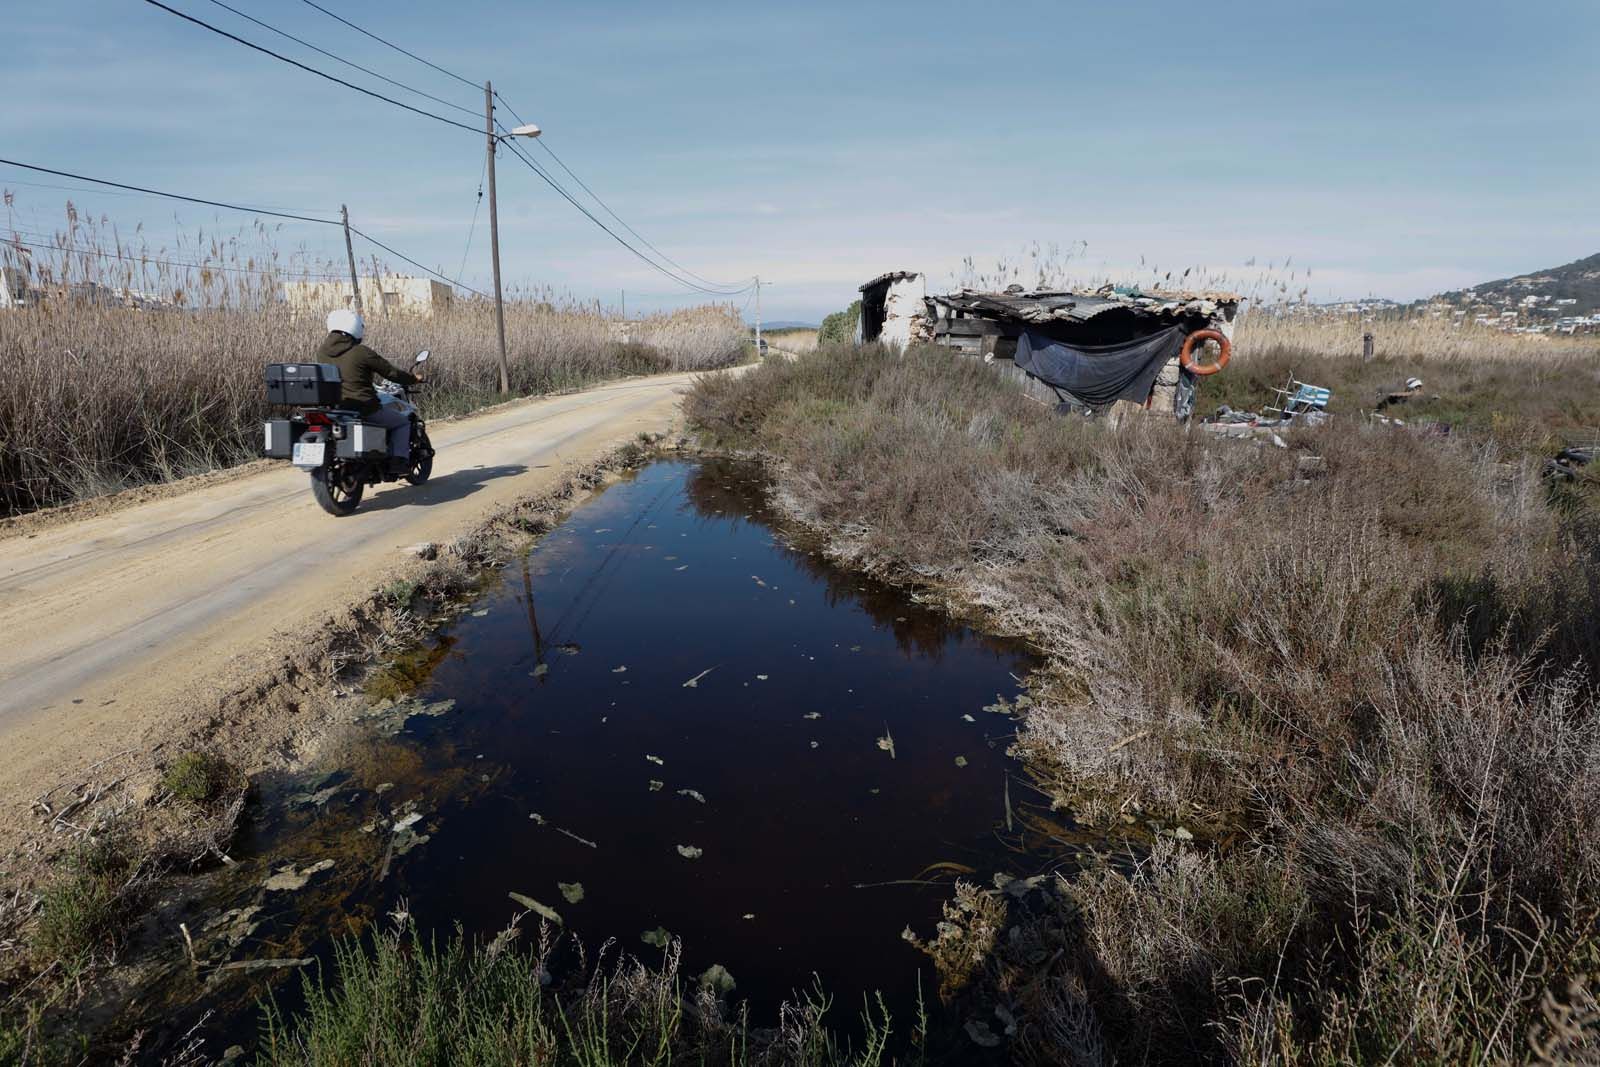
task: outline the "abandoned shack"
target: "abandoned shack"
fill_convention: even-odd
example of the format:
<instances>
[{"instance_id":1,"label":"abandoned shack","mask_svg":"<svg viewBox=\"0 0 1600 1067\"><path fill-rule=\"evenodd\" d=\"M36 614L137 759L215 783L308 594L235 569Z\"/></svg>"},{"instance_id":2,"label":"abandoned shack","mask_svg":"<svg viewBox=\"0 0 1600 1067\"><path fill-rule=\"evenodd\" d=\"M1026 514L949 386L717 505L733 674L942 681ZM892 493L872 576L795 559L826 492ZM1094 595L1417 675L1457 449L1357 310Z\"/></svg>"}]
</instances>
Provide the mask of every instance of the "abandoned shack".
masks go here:
<instances>
[{"instance_id":1,"label":"abandoned shack","mask_svg":"<svg viewBox=\"0 0 1600 1067\"><path fill-rule=\"evenodd\" d=\"M929 296L922 275L907 270L883 274L862 286L860 340L905 346L917 341L940 344L984 360L1015 381L1028 395L1066 411L1089 415L1110 412L1120 402L1186 419L1192 411L1197 379L1220 370L1227 362L1241 296L1225 292L1159 291L1107 286L1093 291L1027 290L1015 285L1000 293L967 289ZM1214 362L1203 362L1201 342L1218 353Z\"/></svg>"}]
</instances>

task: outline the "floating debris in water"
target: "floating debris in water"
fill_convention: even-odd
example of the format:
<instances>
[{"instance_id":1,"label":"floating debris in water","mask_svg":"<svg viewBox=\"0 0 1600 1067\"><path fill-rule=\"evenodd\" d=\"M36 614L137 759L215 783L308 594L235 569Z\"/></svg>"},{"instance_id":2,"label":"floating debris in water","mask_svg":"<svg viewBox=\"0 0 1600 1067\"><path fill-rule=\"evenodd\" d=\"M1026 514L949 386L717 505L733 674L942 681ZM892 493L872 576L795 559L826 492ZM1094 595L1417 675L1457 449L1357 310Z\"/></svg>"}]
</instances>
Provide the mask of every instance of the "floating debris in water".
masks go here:
<instances>
[{"instance_id":1,"label":"floating debris in water","mask_svg":"<svg viewBox=\"0 0 1600 1067\"><path fill-rule=\"evenodd\" d=\"M596 528L593 532L597 534L612 532L611 528Z\"/></svg>"},{"instance_id":2,"label":"floating debris in water","mask_svg":"<svg viewBox=\"0 0 1600 1067\"><path fill-rule=\"evenodd\" d=\"M508 893L509 898L514 902L550 921L558 925L564 925L562 918L554 909L526 895L512 891Z\"/></svg>"},{"instance_id":3,"label":"floating debris in water","mask_svg":"<svg viewBox=\"0 0 1600 1067\"><path fill-rule=\"evenodd\" d=\"M641 941L645 944L664 949L670 943L671 937L670 933L663 927L658 926L654 929L645 931L641 935Z\"/></svg>"},{"instance_id":4,"label":"floating debris in water","mask_svg":"<svg viewBox=\"0 0 1600 1067\"><path fill-rule=\"evenodd\" d=\"M649 791L654 792L662 790L664 787L664 781L652 779L649 782Z\"/></svg>"},{"instance_id":5,"label":"floating debris in water","mask_svg":"<svg viewBox=\"0 0 1600 1067\"><path fill-rule=\"evenodd\" d=\"M585 891L582 883L576 882L572 883L558 882L558 888L568 904L578 904L585 898Z\"/></svg>"},{"instance_id":6,"label":"floating debris in water","mask_svg":"<svg viewBox=\"0 0 1600 1067\"><path fill-rule=\"evenodd\" d=\"M538 825L542 826L546 825L546 820L540 813L534 812L536 813L530 813L529 819Z\"/></svg>"},{"instance_id":7,"label":"floating debris in water","mask_svg":"<svg viewBox=\"0 0 1600 1067\"><path fill-rule=\"evenodd\" d=\"M679 572L684 571L688 569L688 565L687 564L679 566L675 570Z\"/></svg>"},{"instance_id":8,"label":"floating debris in water","mask_svg":"<svg viewBox=\"0 0 1600 1067\"><path fill-rule=\"evenodd\" d=\"M547 675L550 671L550 667L548 663L539 663L530 674L531 677L537 678L541 678Z\"/></svg>"},{"instance_id":9,"label":"floating debris in water","mask_svg":"<svg viewBox=\"0 0 1600 1067\"><path fill-rule=\"evenodd\" d=\"M754 920L756 917L755 913L746 913L742 915L742 919L747 920Z\"/></svg>"},{"instance_id":10,"label":"floating debris in water","mask_svg":"<svg viewBox=\"0 0 1600 1067\"><path fill-rule=\"evenodd\" d=\"M477 618L485 617L489 615L489 611L486 609L481 609L470 612L471 616Z\"/></svg>"},{"instance_id":11,"label":"floating debris in water","mask_svg":"<svg viewBox=\"0 0 1600 1067\"><path fill-rule=\"evenodd\" d=\"M336 784L316 792L298 793L289 799L290 806L297 807L305 806L322 807L330 799L339 792L341 786Z\"/></svg>"},{"instance_id":12,"label":"floating debris in water","mask_svg":"<svg viewBox=\"0 0 1600 1067\"><path fill-rule=\"evenodd\" d=\"M899 616L895 618L895 622L903 623L909 620L904 616Z\"/></svg>"},{"instance_id":13,"label":"floating debris in water","mask_svg":"<svg viewBox=\"0 0 1600 1067\"><path fill-rule=\"evenodd\" d=\"M646 754L644 758L648 761L659 766L664 766L664 759L658 756L651 754Z\"/></svg>"},{"instance_id":14,"label":"floating debris in water","mask_svg":"<svg viewBox=\"0 0 1600 1067\"><path fill-rule=\"evenodd\" d=\"M759 576L753 575L750 577L755 581L758 586L765 588L767 583L766 584Z\"/></svg>"},{"instance_id":15,"label":"floating debris in water","mask_svg":"<svg viewBox=\"0 0 1600 1067\"><path fill-rule=\"evenodd\" d=\"M622 665L612 669L611 673L618 674L625 673L628 669L626 665Z\"/></svg>"},{"instance_id":16,"label":"floating debris in water","mask_svg":"<svg viewBox=\"0 0 1600 1067\"><path fill-rule=\"evenodd\" d=\"M974 723L976 720L972 715L968 714L963 714L961 717L963 720L969 723Z\"/></svg>"},{"instance_id":17,"label":"floating debris in water","mask_svg":"<svg viewBox=\"0 0 1600 1067\"><path fill-rule=\"evenodd\" d=\"M807 720L815 720L821 718L821 713L813 711L804 714L803 718Z\"/></svg>"},{"instance_id":18,"label":"floating debris in water","mask_svg":"<svg viewBox=\"0 0 1600 1067\"><path fill-rule=\"evenodd\" d=\"M333 868L336 862L330 858L318 862L297 871L293 864L271 875L263 884L263 890L267 892L282 891L296 891L304 887L312 876Z\"/></svg>"},{"instance_id":19,"label":"floating debris in water","mask_svg":"<svg viewBox=\"0 0 1600 1067\"><path fill-rule=\"evenodd\" d=\"M407 829L418 822L423 818L422 814L417 812L413 812L396 820L392 827L393 832L399 833Z\"/></svg>"},{"instance_id":20,"label":"floating debris in water","mask_svg":"<svg viewBox=\"0 0 1600 1067\"><path fill-rule=\"evenodd\" d=\"M955 766L962 768L966 767L968 764L966 757L957 755L954 760Z\"/></svg>"},{"instance_id":21,"label":"floating debris in water","mask_svg":"<svg viewBox=\"0 0 1600 1067\"><path fill-rule=\"evenodd\" d=\"M684 683L681 687L688 688L697 688L700 681L717 668L713 667L706 669Z\"/></svg>"},{"instance_id":22,"label":"floating debris in water","mask_svg":"<svg viewBox=\"0 0 1600 1067\"><path fill-rule=\"evenodd\" d=\"M391 782L384 782L379 784L375 788L375 793L380 796L395 787L395 783Z\"/></svg>"},{"instance_id":23,"label":"floating debris in water","mask_svg":"<svg viewBox=\"0 0 1600 1067\"><path fill-rule=\"evenodd\" d=\"M707 804L705 796L697 790L693 789L681 789L677 791L677 795L687 797L696 801L701 804Z\"/></svg>"},{"instance_id":24,"label":"floating debris in water","mask_svg":"<svg viewBox=\"0 0 1600 1067\"><path fill-rule=\"evenodd\" d=\"M769 676L766 674L758 674L755 678L759 681L764 681L769 680Z\"/></svg>"},{"instance_id":25,"label":"floating debris in water","mask_svg":"<svg viewBox=\"0 0 1600 1067\"><path fill-rule=\"evenodd\" d=\"M813 740L809 742L812 749L817 749L819 746L819 741Z\"/></svg>"},{"instance_id":26,"label":"floating debris in water","mask_svg":"<svg viewBox=\"0 0 1600 1067\"><path fill-rule=\"evenodd\" d=\"M850 647L849 651L853 653L857 653L861 651L862 646L858 645L854 645Z\"/></svg>"},{"instance_id":27,"label":"floating debris in water","mask_svg":"<svg viewBox=\"0 0 1600 1067\"><path fill-rule=\"evenodd\" d=\"M889 753L892 759L896 758L895 742L885 723L886 729L885 735L878 738L876 743L878 748Z\"/></svg>"},{"instance_id":28,"label":"floating debris in water","mask_svg":"<svg viewBox=\"0 0 1600 1067\"><path fill-rule=\"evenodd\" d=\"M694 846L679 844L675 848L681 856L691 860L700 858L703 854L703 849Z\"/></svg>"},{"instance_id":29,"label":"floating debris in water","mask_svg":"<svg viewBox=\"0 0 1600 1067\"><path fill-rule=\"evenodd\" d=\"M556 650L560 653L565 655L574 656L580 654L581 650L581 645L573 642L568 642L556 646Z\"/></svg>"},{"instance_id":30,"label":"floating debris in water","mask_svg":"<svg viewBox=\"0 0 1600 1067\"><path fill-rule=\"evenodd\" d=\"M700 975L698 981L701 988L711 990L719 996L733 992L736 987L736 983L732 975L720 964L714 964Z\"/></svg>"}]
</instances>

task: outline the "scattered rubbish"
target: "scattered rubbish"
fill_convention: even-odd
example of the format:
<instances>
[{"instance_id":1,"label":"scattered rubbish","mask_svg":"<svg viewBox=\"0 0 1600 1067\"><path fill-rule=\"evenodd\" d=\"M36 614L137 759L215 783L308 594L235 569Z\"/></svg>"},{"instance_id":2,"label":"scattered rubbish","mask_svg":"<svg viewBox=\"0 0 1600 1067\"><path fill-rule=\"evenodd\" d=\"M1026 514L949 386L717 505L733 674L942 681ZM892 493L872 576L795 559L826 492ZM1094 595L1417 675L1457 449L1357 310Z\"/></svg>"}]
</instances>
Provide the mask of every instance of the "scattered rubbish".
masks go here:
<instances>
[{"instance_id":1,"label":"scattered rubbish","mask_svg":"<svg viewBox=\"0 0 1600 1067\"><path fill-rule=\"evenodd\" d=\"M659 766L664 766L664 759L658 756L651 754L646 754L644 758L648 761Z\"/></svg>"},{"instance_id":2,"label":"scattered rubbish","mask_svg":"<svg viewBox=\"0 0 1600 1067\"><path fill-rule=\"evenodd\" d=\"M1544 468L1544 476L1560 480L1567 481L1576 480L1581 469L1589 465L1600 452L1600 447L1593 446L1565 447L1553 458L1547 461Z\"/></svg>"},{"instance_id":3,"label":"scattered rubbish","mask_svg":"<svg viewBox=\"0 0 1600 1067\"><path fill-rule=\"evenodd\" d=\"M709 989L719 996L733 992L736 987L736 983L732 975L720 964L714 964L699 976L698 982L701 988Z\"/></svg>"},{"instance_id":4,"label":"scattered rubbish","mask_svg":"<svg viewBox=\"0 0 1600 1067\"><path fill-rule=\"evenodd\" d=\"M573 641L556 645L556 651L563 655L574 656L580 654L581 650L581 646Z\"/></svg>"},{"instance_id":5,"label":"scattered rubbish","mask_svg":"<svg viewBox=\"0 0 1600 1067\"><path fill-rule=\"evenodd\" d=\"M764 681L769 680L769 676L765 674L758 674L755 678L759 681Z\"/></svg>"},{"instance_id":6,"label":"scattered rubbish","mask_svg":"<svg viewBox=\"0 0 1600 1067\"><path fill-rule=\"evenodd\" d=\"M819 742L814 740L810 741L810 748L815 749L819 747Z\"/></svg>"},{"instance_id":7,"label":"scattered rubbish","mask_svg":"<svg viewBox=\"0 0 1600 1067\"><path fill-rule=\"evenodd\" d=\"M1295 477L1300 480L1308 480L1326 473L1326 463L1323 456L1302 455L1297 457Z\"/></svg>"},{"instance_id":8,"label":"scattered rubbish","mask_svg":"<svg viewBox=\"0 0 1600 1067\"><path fill-rule=\"evenodd\" d=\"M575 882L573 883L557 882L558 888L568 904L579 904L585 898L585 891L582 883Z\"/></svg>"},{"instance_id":9,"label":"scattered rubbish","mask_svg":"<svg viewBox=\"0 0 1600 1067\"><path fill-rule=\"evenodd\" d=\"M375 788L375 793L380 796L384 794L395 787L395 783L391 782L385 782L378 784Z\"/></svg>"},{"instance_id":10,"label":"scattered rubbish","mask_svg":"<svg viewBox=\"0 0 1600 1067\"><path fill-rule=\"evenodd\" d=\"M966 757L957 755L954 760L955 766L962 768L966 767L968 764Z\"/></svg>"},{"instance_id":11,"label":"scattered rubbish","mask_svg":"<svg viewBox=\"0 0 1600 1067\"><path fill-rule=\"evenodd\" d=\"M333 868L336 863L332 858L322 860L298 871L291 865L271 875L262 885L265 892L284 891L296 891L304 887L314 875Z\"/></svg>"},{"instance_id":12,"label":"scattered rubbish","mask_svg":"<svg viewBox=\"0 0 1600 1067\"><path fill-rule=\"evenodd\" d=\"M554 909L528 896L513 891L508 893L509 899L525 908L558 925L564 925L562 918Z\"/></svg>"},{"instance_id":13,"label":"scattered rubbish","mask_svg":"<svg viewBox=\"0 0 1600 1067\"><path fill-rule=\"evenodd\" d=\"M406 547L404 551L423 560L432 560L436 558L438 553L438 546L433 542L424 541Z\"/></svg>"},{"instance_id":14,"label":"scattered rubbish","mask_svg":"<svg viewBox=\"0 0 1600 1067\"><path fill-rule=\"evenodd\" d=\"M701 804L707 804L705 796L696 789L685 789L677 790L677 795L687 797L696 801Z\"/></svg>"},{"instance_id":15,"label":"scattered rubbish","mask_svg":"<svg viewBox=\"0 0 1600 1067\"><path fill-rule=\"evenodd\" d=\"M968 714L963 714L961 717L963 720L969 723L974 723L976 720L972 715Z\"/></svg>"},{"instance_id":16,"label":"scattered rubbish","mask_svg":"<svg viewBox=\"0 0 1600 1067\"><path fill-rule=\"evenodd\" d=\"M853 653L857 653L861 651L862 646L858 645L852 645L849 650L849 651Z\"/></svg>"},{"instance_id":17,"label":"scattered rubbish","mask_svg":"<svg viewBox=\"0 0 1600 1067\"><path fill-rule=\"evenodd\" d=\"M742 915L742 920L754 920L756 917L755 913L746 913Z\"/></svg>"},{"instance_id":18,"label":"scattered rubbish","mask_svg":"<svg viewBox=\"0 0 1600 1067\"><path fill-rule=\"evenodd\" d=\"M654 929L645 931L641 935L641 941L645 944L664 949L670 943L671 937L670 933L663 927L658 926Z\"/></svg>"},{"instance_id":19,"label":"scattered rubbish","mask_svg":"<svg viewBox=\"0 0 1600 1067\"><path fill-rule=\"evenodd\" d=\"M542 826L546 825L546 819L539 813L530 813L529 819L533 821L538 825Z\"/></svg>"},{"instance_id":20,"label":"scattered rubbish","mask_svg":"<svg viewBox=\"0 0 1600 1067\"><path fill-rule=\"evenodd\" d=\"M624 665L612 669L611 673L618 674L627 672L628 668Z\"/></svg>"},{"instance_id":21,"label":"scattered rubbish","mask_svg":"<svg viewBox=\"0 0 1600 1067\"><path fill-rule=\"evenodd\" d=\"M688 569L688 565L686 563L685 565L681 565L675 568L676 571L680 572Z\"/></svg>"},{"instance_id":22,"label":"scattered rubbish","mask_svg":"<svg viewBox=\"0 0 1600 1067\"><path fill-rule=\"evenodd\" d=\"M703 850L695 846L679 844L676 847L677 852L683 857L691 860L700 858L703 854Z\"/></svg>"},{"instance_id":23,"label":"scattered rubbish","mask_svg":"<svg viewBox=\"0 0 1600 1067\"><path fill-rule=\"evenodd\" d=\"M486 609L481 609L470 612L471 616L477 618L485 617L489 615L489 611Z\"/></svg>"},{"instance_id":24,"label":"scattered rubbish","mask_svg":"<svg viewBox=\"0 0 1600 1067\"><path fill-rule=\"evenodd\" d=\"M662 790L664 787L664 781L652 779L649 782L649 791L654 792Z\"/></svg>"},{"instance_id":25,"label":"scattered rubbish","mask_svg":"<svg viewBox=\"0 0 1600 1067\"><path fill-rule=\"evenodd\" d=\"M767 583L762 579L758 576L752 575L751 578L755 581L758 586L765 588Z\"/></svg>"},{"instance_id":26,"label":"scattered rubbish","mask_svg":"<svg viewBox=\"0 0 1600 1067\"><path fill-rule=\"evenodd\" d=\"M342 788L336 784L318 791L298 794L290 798L289 802L291 807L300 807L305 806L322 807Z\"/></svg>"},{"instance_id":27,"label":"scattered rubbish","mask_svg":"<svg viewBox=\"0 0 1600 1067\"><path fill-rule=\"evenodd\" d=\"M1001 1044L1001 1037L993 1033L986 1022L979 1020L969 1020L965 1025L964 1029L973 1042L984 1048L994 1048Z\"/></svg>"},{"instance_id":28,"label":"scattered rubbish","mask_svg":"<svg viewBox=\"0 0 1600 1067\"><path fill-rule=\"evenodd\" d=\"M251 972L291 968L299 968L309 966L316 962L314 958L269 958L255 960L235 961L218 965L215 969L218 972Z\"/></svg>"},{"instance_id":29,"label":"scattered rubbish","mask_svg":"<svg viewBox=\"0 0 1600 1067\"><path fill-rule=\"evenodd\" d=\"M813 711L804 714L803 718L807 720L815 720L821 718L821 713Z\"/></svg>"},{"instance_id":30,"label":"scattered rubbish","mask_svg":"<svg viewBox=\"0 0 1600 1067\"><path fill-rule=\"evenodd\" d=\"M895 742L885 723L886 732L884 736L878 738L876 743L878 748L889 753L892 759L896 758Z\"/></svg>"},{"instance_id":31,"label":"scattered rubbish","mask_svg":"<svg viewBox=\"0 0 1600 1067\"><path fill-rule=\"evenodd\" d=\"M550 670L549 664L540 662L530 674L531 677L537 678L541 678L547 675Z\"/></svg>"},{"instance_id":32,"label":"scattered rubbish","mask_svg":"<svg viewBox=\"0 0 1600 1067\"><path fill-rule=\"evenodd\" d=\"M717 668L708 668L682 684L684 688L697 688L699 682Z\"/></svg>"},{"instance_id":33,"label":"scattered rubbish","mask_svg":"<svg viewBox=\"0 0 1600 1067\"><path fill-rule=\"evenodd\" d=\"M417 812L413 812L396 820L392 827L393 832L399 833L414 825L422 819L422 814Z\"/></svg>"}]
</instances>

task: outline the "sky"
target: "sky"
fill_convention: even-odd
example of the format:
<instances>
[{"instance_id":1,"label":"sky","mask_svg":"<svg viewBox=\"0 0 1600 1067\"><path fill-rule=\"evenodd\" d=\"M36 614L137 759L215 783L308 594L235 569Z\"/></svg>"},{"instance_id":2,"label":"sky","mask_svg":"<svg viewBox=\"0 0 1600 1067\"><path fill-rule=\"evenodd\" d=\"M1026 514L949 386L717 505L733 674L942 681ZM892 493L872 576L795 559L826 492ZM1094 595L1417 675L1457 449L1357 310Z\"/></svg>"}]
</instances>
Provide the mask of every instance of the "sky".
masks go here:
<instances>
[{"instance_id":1,"label":"sky","mask_svg":"<svg viewBox=\"0 0 1600 1067\"><path fill-rule=\"evenodd\" d=\"M1600 4L1593 0L1453 0L1057 3L517 3L495 0L418 4L319 0L323 7L476 84L488 78L512 109L545 130L544 143L640 235L700 278L739 283L759 274L763 318L814 322L849 303L862 281L890 269L923 270L934 289L960 281L964 259L990 275L997 263L1028 266L1040 248L1082 279L1224 278L1245 291L1269 282L1318 301L1374 295L1407 300L1600 252ZM348 203L353 224L444 275L485 290L490 276L486 205L475 218L485 137L380 102L240 46L141 0L13 1L0 11L8 48L0 86L0 157L132 184L329 218ZM497 163L503 272L508 286L537 287L637 313L711 300L641 263L503 150ZM347 28L303 0L227 0L230 6L330 52L467 109L455 111L315 54L207 0L165 0L170 6L323 70L482 130L483 93ZM141 222L153 248L186 234L248 231L252 216L141 197L41 187L77 184L0 165L12 226L41 233L63 225L65 200L128 231ZM331 261L344 254L338 229L285 222L272 242ZM590 209L636 246L638 242L591 202ZM751 318L749 292L730 298Z\"/></svg>"}]
</instances>

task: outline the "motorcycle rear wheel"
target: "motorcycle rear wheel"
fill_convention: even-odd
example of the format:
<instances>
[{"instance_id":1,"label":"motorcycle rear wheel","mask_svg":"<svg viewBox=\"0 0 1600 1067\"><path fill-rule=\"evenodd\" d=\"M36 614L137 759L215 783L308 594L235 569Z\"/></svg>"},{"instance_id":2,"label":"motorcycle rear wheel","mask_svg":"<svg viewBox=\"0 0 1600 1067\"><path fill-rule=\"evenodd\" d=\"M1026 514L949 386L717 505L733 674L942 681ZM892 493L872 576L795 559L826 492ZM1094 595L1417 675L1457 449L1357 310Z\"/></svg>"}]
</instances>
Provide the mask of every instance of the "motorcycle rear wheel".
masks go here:
<instances>
[{"instance_id":1,"label":"motorcycle rear wheel","mask_svg":"<svg viewBox=\"0 0 1600 1067\"><path fill-rule=\"evenodd\" d=\"M312 493L317 502L327 513L337 516L343 516L353 513L359 505L364 492L365 485L354 472L339 472L340 476L336 477L333 468L323 467L311 472Z\"/></svg>"}]
</instances>

